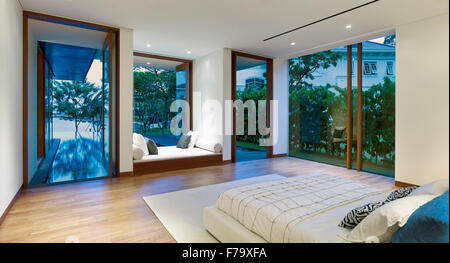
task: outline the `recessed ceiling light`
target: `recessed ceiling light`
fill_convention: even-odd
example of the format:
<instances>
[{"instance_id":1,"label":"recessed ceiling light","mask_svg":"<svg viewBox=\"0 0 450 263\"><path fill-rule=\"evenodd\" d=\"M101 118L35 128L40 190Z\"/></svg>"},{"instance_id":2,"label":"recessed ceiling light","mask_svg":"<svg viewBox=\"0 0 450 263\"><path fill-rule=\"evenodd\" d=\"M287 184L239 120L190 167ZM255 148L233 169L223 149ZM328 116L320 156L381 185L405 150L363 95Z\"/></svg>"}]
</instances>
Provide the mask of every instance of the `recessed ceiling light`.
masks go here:
<instances>
[{"instance_id":1,"label":"recessed ceiling light","mask_svg":"<svg viewBox=\"0 0 450 263\"><path fill-rule=\"evenodd\" d=\"M189 50L188 49L187 54L191 54L191 51Z\"/></svg>"},{"instance_id":2,"label":"recessed ceiling light","mask_svg":"<svg viewBox=\"0 0 450 263\"><path fill-rule=\"evenodd\" d=\"M347 24L345 28L348 29L352 28L352 25L349 24L348 26Z\"/></svg>"},{"instance_id":3,"label":"recessed ceiling light","mask_svg":"<svg viewBox=\"0 0 450 263\"><path fill-rule=\"evenodd\" d=\"M147 44L146 47L151 47L151 44Z\"/></svg>"},{"instance_id":4,"label":"recessed ceiling light","mask_svg":"<svg viewBox=\"0 0 450 263\"><path fill-rule=\"evenodd\" d=\"M290 45L292 46L296 45L296 42L291 42Z\"/></svg>"},{"instance_id":5,"label":"recessed ceiling light","mask_svg":"<svg viewBox=\"0 0 450 263\"><path fill-rule=\"evenodd\" d=\"M150 62L146 62L147 66L148 65L152 64Z\"/></svg>"}]
</instances>

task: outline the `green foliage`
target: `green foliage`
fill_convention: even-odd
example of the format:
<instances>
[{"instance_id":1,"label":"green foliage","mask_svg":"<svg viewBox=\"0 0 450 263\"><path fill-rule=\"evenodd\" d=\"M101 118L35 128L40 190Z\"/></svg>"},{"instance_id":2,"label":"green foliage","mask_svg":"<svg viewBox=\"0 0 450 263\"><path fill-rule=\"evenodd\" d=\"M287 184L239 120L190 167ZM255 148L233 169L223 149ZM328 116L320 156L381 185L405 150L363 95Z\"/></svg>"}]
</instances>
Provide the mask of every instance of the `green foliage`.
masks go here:
<instances>
[{"instance_id":1,"label":"green foliage","mask_svg":"<svg viewBox=\"0 0 450 263\"><path fill-rule=\"evenodd\" d=\"M236 92L236 98L244 103L249 100L256 102L255 103L256 107L258 107L258 100L266 100L266 85L262 86L263 87L252 84L242 90ZM248 135L248 115L246 110L244 113L244 135L237 135L237 141L250 143L259 145L259 139L264 137L258 133L258 128L256 135ZM258 114L256 114L256 127L258 127ZM237 113L240 114L242 113Z\"/></svg>"},{"instance_id":2,"label":"green foliage","mask_svg":"<svg viewBox=\"0 0 450 263\"><path fill-rule=\"evenodd\" d=\"M156 123L161 130L169 128L169 122L176 114L170 112L170 105L176 98L176 73L172 71L160 71L151 69L151 70L143 72L134 71L134 120L139 123L142 127L136 127L139 131L143 133L150 130L150 125Z\"/></svg>"},{"instance_id":3,"label":"green foliage","mask_svg":"<svg viewBox=\"0 0 450 263\"><path fill-rule=\"evenodd\" d=\"M332 128L338 126L346 126L347 98L346 90L329 84L325 86L313 86L306 81L314 79L313 73L318 69L325 69L336 65L341 56L338 52L328 51L289 60L290 83L289 88L289 145L291 153L310 152L331 155L335 154L332 148ZM395 154L395 83L386 77L383 82L363 90L363 160L388 166L393 166ZM353 112L353 117L356 121L356 108L354 103ZM356 102L356 92L352 92L353 96L353 102Z\"/></svg>"},{"instance_id":4,"label":"green foliage","mask_svg":"<svg viewBox=\"0 0 450 263\"><path fill-rule=\"evenodd\" d=\"M77 136L80 123L87 121L91 122L95 130L99 131L98 124L101 118L102 100L100 88L95 86L93 83L76 81L75 82L69 81L64 81L56 84L53 91L54 105L55 109L63 119L66 119L74 122L75 128L75 136Z\"/></svg>"}]
</instances>

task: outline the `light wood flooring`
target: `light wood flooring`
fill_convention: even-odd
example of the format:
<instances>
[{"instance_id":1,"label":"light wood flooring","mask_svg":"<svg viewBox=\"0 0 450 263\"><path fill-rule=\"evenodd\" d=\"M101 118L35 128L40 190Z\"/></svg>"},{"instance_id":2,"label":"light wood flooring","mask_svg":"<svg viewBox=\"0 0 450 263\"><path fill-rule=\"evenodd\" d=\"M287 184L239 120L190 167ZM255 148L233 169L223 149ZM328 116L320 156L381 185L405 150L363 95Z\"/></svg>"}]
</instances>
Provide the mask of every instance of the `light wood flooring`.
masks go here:
<instances>
[{"instance_id":1,"label":"light wood flooring","mask_svg":"<svg viewBox=\"0 0 450 263\"><path fill-rule=\"evenodd\" d=\"M144 202L142 196L157 194L247 178L275 173L285 176L293 176L308 172L316 171L344 177L363 182L385 190L391 190L395 188L393 178L363 172L359 173L353 170L294 158L285 157L280 158L251 161L212 167L200 168L149 175L108 179L103 179L24 190L0 226L0 242L65 242L68 236L77 236L80 242L175 242L163 226Z\"/></svg>"}]
</instances>

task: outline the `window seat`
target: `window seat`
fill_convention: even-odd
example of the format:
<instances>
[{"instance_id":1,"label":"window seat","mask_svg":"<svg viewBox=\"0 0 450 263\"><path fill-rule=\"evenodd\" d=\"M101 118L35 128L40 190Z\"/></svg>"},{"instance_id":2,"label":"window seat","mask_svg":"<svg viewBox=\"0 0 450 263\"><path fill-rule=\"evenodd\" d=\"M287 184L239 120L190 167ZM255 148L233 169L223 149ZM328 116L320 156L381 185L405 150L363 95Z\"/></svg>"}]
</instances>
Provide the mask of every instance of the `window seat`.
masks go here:
<instances>
[{"instance_id":1,"label":"window seat","mask_svg":"<svg viewBox=\"0 0 450 263\"><path fill-rule=\"evenodd\" d=\"M134 163L149 162L162 160L173 159L183 158L190 157L195 157L213 155L223 155L220 153L216 153L196 147L188 149L182 149L175 146L165 146L163 147L158 147L158 155L146 155L140 160L134 160Z\"/></svg>"},{"instance_id":2,"label":"window seat","mask_svg":"<svg viewBox=\"0 0 450 263\"><path fill-rule=\"evenodd\" d=\"M158 147L158 155L144 155L142 159L138 160L133 160L133 169L134 175L142 175L176 170L196 168L209 166L220 165L223 163L222 158L222 153L217 153L196 147L188 149L182 149L175 146L167 146L163 147Z\"/></svg>"}]
</instances>

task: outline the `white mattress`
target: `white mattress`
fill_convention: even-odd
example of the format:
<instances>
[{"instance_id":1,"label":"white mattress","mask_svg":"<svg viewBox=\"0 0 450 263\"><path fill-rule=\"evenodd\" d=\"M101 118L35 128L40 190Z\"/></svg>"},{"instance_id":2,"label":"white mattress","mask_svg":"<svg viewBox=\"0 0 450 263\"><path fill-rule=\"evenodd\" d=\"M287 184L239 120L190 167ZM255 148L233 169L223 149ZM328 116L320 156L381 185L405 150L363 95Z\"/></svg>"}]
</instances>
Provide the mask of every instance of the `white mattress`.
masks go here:
<instances>
[{"instance_id":1,"label":"white mattress","mask_svg":"<svg viewBox=\"0 0 450 263\"><path fill-rule=\"evenodd\" d=\"M303 221L295 226L291 233L291 237L290 242L295 243L349 243L340 237L347 235L349 230L338 226L339 223L349 211L357 207L371 202L384 201L388 193L381 193L381 194L365 198L343 206L338 207ZM260 236L244 227L244 226L230 216L226 214L215 206L211 206L204 209L203 220L205 228L218 240L225 243L263 243L267 241Z\"/></svg>"},{"instance_id":2,"label":"white mattress","mask_svg":"<svg viewBox=\"0 0 450 263\"><path fill-rule=\"evenodd\" d=\"M216 204L217 208L249 230L257 234L269 242L342 242L337 236L342 229L337 226L340 220L353 208L371 201L378 201L386 197L387 193L371 186L343 178L329 175L315 173L235 188L222 193ZM322 232L325 228L330 235Z\"/></svg>"},{"instance_id":3,"label":"white mattress","mask_svg":"<svg viewBox=\"0 0 450 263\"><path fill-rule=\"evenodd\" d=\"M140 160L134 160L135 163L154 161L161 160L173 159L191 157L195 157L213 155L220 155L220 153L216 153L206 150L195 147L193 148L184 149L178 148L175 146L168 146L164 147L158 147L158 155L146 155Z\"/></svg>"}]
</instances>

